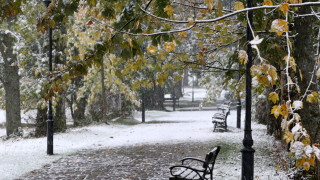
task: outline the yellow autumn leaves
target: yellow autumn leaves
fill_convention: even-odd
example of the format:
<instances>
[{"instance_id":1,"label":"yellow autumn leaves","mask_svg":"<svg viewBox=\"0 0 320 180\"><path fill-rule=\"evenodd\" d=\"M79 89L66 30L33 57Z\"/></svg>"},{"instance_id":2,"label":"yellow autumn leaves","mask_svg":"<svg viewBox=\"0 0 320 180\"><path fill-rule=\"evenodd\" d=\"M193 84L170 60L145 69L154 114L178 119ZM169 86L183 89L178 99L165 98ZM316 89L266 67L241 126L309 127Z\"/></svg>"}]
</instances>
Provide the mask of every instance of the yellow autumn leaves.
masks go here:
<instances>
[{"instance_id":1,"label":"yellow autumn leaves","mask_svg":"<svg viewBox=\"0 0 320 180\"><path fill-rule=\"evenodd\" d=\"M171 5L167 5L164 9L164 11L168 16L172 16L170 15L174 13L174 10L172 6Z\"/></svg>"},{"instance_id":2,"label":"yellow autumn leaves","mask_svg":"<svg viewBox=\"0 0 320 180\"><path fill-rule=\"evenodd\" d=\"M285 20L279 19L277 19L273 21L271 27L270 32L276 32L278 36L281 36L284 32L288 32L289 30L288 22ZM279 10L285 15L287 14L290 8L290 6L288 3L284 3L279 6ZM239 1L236 1L234 6L234 10L241 10L245 8L243 3ZM264 6L273 6L273 4L272 0L264 0L263 3ZM294 3L300 0L291 0L293 4Z\"/></svg>"},{"instance_id":3,"label":"yellow autumn leaves","mask_svg":"<svg viewBox=\"0 0 320 180\"><path fill-rule=\"evenodd\" d=\"M268 6L273 6L273 2L270 0L264 0L263 5Z\"/></svg>"},{"instance_id":4,"label":"yellow autumn leaves","mask_svg":"<svg viewBox=\"0 0 320 180\"><path fill-rule=\"evenodd\" d=\"M280 19L277 19L272 22L270 32L276 32L278 36L280 36L284 33L282 32L288 32L289 28L288 26L288 22L284 20Z\"/></svg>"},{"instance_id":5,"label":"yellow autumn leaves","mask_svg":"<svg viewBox=\"0 0 320 180\"><path fill-rule=\"evenodd\" d=\"M242 2L238 1L236 1L234 6L234 10L239 10L244 9L244 4Z\"/></svg>"},{"instance_id":6,"label":"yellow autumn leaves","mask_svg":"<svg viewBox=\"0 0 320 180\"><path fill-rule=\"evenodd\" d=\"M253 78L253 80L257 81L262 85L266 86L275 85L276 82L278 78L277 71L276 73L277 69L275 67L269 64L264 64L262 65L255 65L251 67L251 74Z\"/></svg>"},{"instance_id":7,"label":"yellow autumn leaves","mask_svg":"<svg viewBox=\"0 0 320 180\"><path fill-rule=\"evenodd\" d=\"M165 42L163 46L163 49L166 50L164 51L168 53L174 50L175 49L175 45L174 42ZM148 53L152 55L155 55L160 51L157 49L158 48L152 45L150 45L147 49Z\"/></svg>"},{"instance_id":8,"label":"yellow autumn leaves","mask_svg":"<svg viewBox=\"0 0 320 180\"><path fill-rule=\"evenodd\" d=\"M319 94L317 92L313 92L308 95L307 96L306 101L310 103L318 103Z\"/></svg>"},{"instance_id":9,"label":"yellow autumn leaves","mask_svg":"<svg viewBox=\"0 0 320 180\"><path fill-rule=\"evenodd\" d=\"M238 58L241 64L247 64L248 59L248 55L247 55L246 51L242 50L240 50L238 54Z\"/></svg>"},{"instance_id":10,"label":"yellow autumn leaves","mask_svg":"<svg viewBox=\"0 0 320 180\"><path fill-rule=\"evenodd\" d=\"M278 100L279 102L279 95L275 92L271 92L268 97L268 100L272 101L275 105Z\"/></svg>"},{"instance_id":11,"label":"yellow autumn leaves","mask_svg":"<svg viewBox=\"0 0 320 180\"><path fill-rule=\"evenodd\" d=\"M276 105L272 107L271 114L272 114L276 117L274 118L278 118L280 114L281 115L286 119L288 117L289 113L289 112L287 104L284 104L280 105Z\"/></svg>"}]
</instances>

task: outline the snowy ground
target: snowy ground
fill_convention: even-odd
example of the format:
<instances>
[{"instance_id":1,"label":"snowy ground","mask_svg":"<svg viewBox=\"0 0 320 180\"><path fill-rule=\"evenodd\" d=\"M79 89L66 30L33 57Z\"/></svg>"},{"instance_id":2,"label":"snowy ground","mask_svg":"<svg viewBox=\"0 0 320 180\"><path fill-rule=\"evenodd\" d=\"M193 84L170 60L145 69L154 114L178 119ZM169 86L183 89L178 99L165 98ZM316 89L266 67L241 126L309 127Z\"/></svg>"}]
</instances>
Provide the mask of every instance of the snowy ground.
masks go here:
<instances>
[{"instance_id":1,"label":"snowy ground","mask_svg":"<svg viewBox=\"0 0 320 180\"><path fill-rule=\"evenodd\" d=\"M185 87L183 90L184 96L179 100L187 100L191 101L192 99L192 91L194 94L194 99L195 101L200 100L204 100L202 99L206 97L206 89L201 88L197 88Z\"/></svg>"},{"instance_id":2,"label":"snowy ground","mask_svg":"<svg viewBox=\"0 0 320 180\"><path fill-rule=\"evenodd\" d=\"M70 129L67 133L55 134L54 139L54 149L55 155L51 156L46 156L46 138L26 139L11 139L0 142L0 174L2 174L2 179L13 179L67 155L74 153L81 149L88 148L96 149L104 147L113 147L161 143L194 142L214 140L219 144L236 144L236 148L241 147L241 143L243 138L243 131L236 129L236 112L232 111L228 120L229 132L212 132L211 117L214 112L210 111L170 112L148 111L146 117L148 123L135 125L122 125L118 124L106 125L105 124L73 129ZM264 155L264 152L256 152L256 168L255 175L261 179L268 179L277 175L278 179L284 179L276 172L275 167L269 159L266 161L257 155ZM272 139L266 135L264 126L253 123L253 135L255 142L255 146L265 149L272 145ZM226 168L220 168L217 173L231 179L236 179L240 176L240 162L235 162L229 166L223 165ZM140 113L135 113L135 119L140 120ZM226 170L232 167L233 172ZM239 152L236 156L241 156ZM237 169L233 167L239 166Z\"/></svg>"},{"instance_id":3,"label":"snowy ground","mask_svg":"<svg viewBox=\"0 0 320 180\"><path fill-rule=\"evenodd\" d=\"M216 179L240 179L241 169L241 153L239 152L242 147L243 129L236 129L236 112L232 110L228 120L228 132L212 132L212 127L211 118L215 111L179 111L173 112L151 111L147 111L146 116L146 124L137 123L141 120L141 114L136 111L134 115L135 123L126 125L114 122L109 125L103 124L97 125L93 125L86 127L69 129L66 133L54 134L54 151L55 155L51 156L46 155L46 138L12 138L8 140L0 140L0 180L15 179L29 172L42 167L59 159L75 153L82 149L97 149L141 145L168 144L188 142L214 142L214 145L221 145L222 149L218 157L217 164L218 165L215 171ZM284 173L276 170L274 160L269 156L269 152L272 148L273 143L273 139L265 134L265 126L254 123L252 124L255 153L255 179L286 179ZM201 89L194 89L194 98L199 101L205 97L205 90ZM185 88L185 93L184 100L191 100L192 96L192 88ZM5 114L0 110L0 124L4 122ZM5 130L0 127L0 136L5 135ZM244 118L244 110L242 113L242 122Z\"/></svg>"}]
</instances>

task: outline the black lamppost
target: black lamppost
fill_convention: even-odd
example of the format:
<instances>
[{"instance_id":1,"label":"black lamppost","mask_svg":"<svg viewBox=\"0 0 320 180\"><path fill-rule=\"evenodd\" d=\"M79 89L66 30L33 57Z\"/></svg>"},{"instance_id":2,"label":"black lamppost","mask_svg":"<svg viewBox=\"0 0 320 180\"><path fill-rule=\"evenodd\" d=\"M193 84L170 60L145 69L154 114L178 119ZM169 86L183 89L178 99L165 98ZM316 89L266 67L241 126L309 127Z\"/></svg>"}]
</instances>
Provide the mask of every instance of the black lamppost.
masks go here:
<instances>
[{"instance_id":1,"label":"black lamppost","mask_svg":"<svg viewBox=\"0 0 320 180\"><path fill-rule=\"evenodd\" d=\"M52 105L52 101L53 100L49 99L48 110L47 131L47 154L49 155L53 155L53 120ZM52 71L52 29L53 28L49 27L49 34L48 32L49 40L49 60L48 65L49 63L49 68L50 74ZM51 2L51 0L43 0L43 2L47 8Z\"/></svg>"},{"instance_id":2,"label":"black lamppost","mask_svg":"<svg viewBox=\"0 0 320 180\"><path fill-rule=\"evenodd\" d=\"M255 150L252 147L253 143L251 125L251 111L252 95L251 91L252 87L252 78L250 72L250 70L252 66L252 48L249 42L247 46L248 62L246 66L246 101L245 122L244 137L243 142L244 148L241 150L242 154L242 170L241 179L244 180L253 180L254 170L254 154ZM253 15L253 11L249 11L248 14L247 33L247 43L254 39L248 23L252 24ZM253 0L247 0L247 6L248 8L253 7Z\"/></svg>"}]
</instances>

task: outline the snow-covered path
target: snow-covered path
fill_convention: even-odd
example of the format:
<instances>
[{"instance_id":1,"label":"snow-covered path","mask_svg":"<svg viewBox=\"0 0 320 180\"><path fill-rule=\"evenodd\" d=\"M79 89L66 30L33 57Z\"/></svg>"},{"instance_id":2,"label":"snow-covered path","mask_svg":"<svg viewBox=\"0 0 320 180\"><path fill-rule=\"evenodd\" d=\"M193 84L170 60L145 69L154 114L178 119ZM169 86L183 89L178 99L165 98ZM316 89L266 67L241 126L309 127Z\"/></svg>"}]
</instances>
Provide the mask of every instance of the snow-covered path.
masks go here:
<instances>
[{"instance_id":1,"label":"snow-covered path","mask_svg":"<svg viewBox=\"0 0 320 180\"><path fill-rule=\"evenodd\" d=\"M0 169L1 179L13 179L33 170L40 168L44 165L52 162L60 158L86 148L96 149L110 147L127 146L145 144L166 143L191 142L214 141L225 144L237 144L241 149L241 144L243 137L243 131L235 128L236 120L236 112L232 110L228 120L228 132L212 132L212 128L211 117L214 111L195 111L173 112L148 111L146 118L147 123L134 125L121 125L117 124L107 125L103 124L99 125L94 125L86 127L71 129L66 133L55 134L54 139L54 151L55 155L51 156L46 156L46 138L22 139L10 139L6 141L0 141ZM253 137L255 141L255 146L264 148L272 143L272 138L265 135L264 126L253 123ZM268 174L274 174L273 167L267 167L267 169L262 167L263 171L261 176ZM134 117L136 120L140 120L140 114L136 113ZM239 162L234 162L237 164L240 166ZM235 175L239 177L240 173Z\"/></svg>"}]
</instances>

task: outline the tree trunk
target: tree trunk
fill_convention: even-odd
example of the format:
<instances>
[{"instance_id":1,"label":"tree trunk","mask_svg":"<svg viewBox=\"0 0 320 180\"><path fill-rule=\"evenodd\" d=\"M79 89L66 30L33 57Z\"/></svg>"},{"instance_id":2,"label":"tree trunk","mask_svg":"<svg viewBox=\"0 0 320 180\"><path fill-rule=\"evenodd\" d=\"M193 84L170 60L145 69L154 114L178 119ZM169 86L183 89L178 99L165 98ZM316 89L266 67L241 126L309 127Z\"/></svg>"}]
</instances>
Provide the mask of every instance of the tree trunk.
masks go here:
<instances>
[{"instance_id":1,"label":"tree trunk","mask_svg":"<svg viewBox=\"0 0 320 180\"><path fill-rule=\"evenodd\" d=\"M66 103L65 97L65 93L64 91L60 93L60 95L59 99L55 108L54 119L54 132L63 132L67 129L66 122L66 113L65 108L66 110L65 101Z\"/></svg>"},{"instance_id":2,"label":"tree trunk","mask_svg":"<svg viewBox=\"0 0 320 180\"><path fill-rule=\"evenodd\" d=\"M315 53L313 45L315 41L315 39L312 33L313 31L313 22L315 21L315 17L296 17L294 20L294 26L296 37L294 43L294 57L299 68L303 76L303 79L298 78L298 82L302 93L304 93L306 90L310 81L311 80L315 81L315 79L311 79L311 73L314 68L316 58L314 55ZM311 137L313 142L319 142L320 138L319 137L319 133L317 133L320 120L319 111L319 107L318 103L309 103L305 101L303 102L304 108L298 112L301 116L303 125L309 133ZM301 7L299 10L299 14L311 13L309 7ZM317 88L315 84L311 85L309 90L317 92ZM317 134L317 138L315 135Z\"/></svg>"},{"instance_id":3,"label":"tree trunk","mask_svg":"<svg viewBox=\"0 0 320 180\"><path fill-rule=\"evenodd\" d=\"M294 33L292 33L296 35L294 42L294 57L298 66L304 79L298 78L298 83L300 87L302 93L304 93L308 87L310 81L316 82L316 79L311 79L312 74L310 73L313 71L316 60L316 58L314 55L316 51L313 45L315 44L316 36L313 30L313 25L317 18L312 16L308 17L295 17L294 22ZM319 103L310 103L303 100L303 109L299 110L298 114L299 113L304 127L308 132L311 137L312 143L319 143L320 137L319 128L320 124L320 120ZM298 14L310 14L311 12L310 7L300 7ZM319 179L319 162L317 162L316 172L311 179ZM312 84L308 90L318 92L319 90L316 85L317 84ZM312 0L310 1L316 1Z\"/></svg>"},{"instance_id":4,"label":"tree trunk","mask_svg":"<svg viewBox=\"0 0 320 180\"><path fill-rule=\"evenodd\" d=\"M18 69L20 69L16 66L6 66L4 70L4 81L6 108L6 126L7 136L8 136L17 132L19 126L20 128L21 126L21 122L20 101L20 91L19 80Z\"/></svg>"},{"instance_id":5,"label":"tree trunk","mask_svg":"<svg viewBox=\"0 0 320 180\"><path fill-rule=\"evenodd\" d=\"M16 39L8 32L3 32L5 33L0 33L0 50L3 62L2 81L4 85L5 92L6 110L6 130L8 136L16 132L21 125L20 99L20 93L19 76L18 72L19 68L13 63L17 63L17 56L14 52L13 48L15 44Z\"/></svg>"},{"instance_id":6,"label":"tree trunk","mask_svg":"<svg viewBox=\"0 0 320 180\"><path fill-rule=\"evenodd\" d=\"M87 97L84 97L80 99L79 102L76 102L76 109L74 111L74 126L79 126L87 124L85 122L86 119L85 114L85 112L87 104Z\"/></svg>"},{"instance_id":7,"label":"tree trunk","mask_svg":"<svg viewBox=\"0 0 320 180\"><path fill-rule=\"evenodd\" d=\"M160 86L156 86L155 90L156 88L155 94L157 94L156 98L157 98L156 100L157 104L157 108L160 110L164 110L164 93L165 95L164 90L164 88Z\"/></svg>"},{"instance_id":8,"label":"tree trunk","mask_svg":"<svg viewBox=\"0 0 320 180\"><path fill-rule=\"evenodd\" d=\"M101 121L107 123L106 112L106 89L104 81L105 80L104 67L104 62L102 57L101 62L101 79L102 93L101 91L102 104L101 111L102 117Z\"/></svg>"},{"instance_id":9,"label":"tree trunk","mask_svg":"<svg viewBox=\"0 0 320 180\"><path fill-rule=\"evenodd\" d=\"M184 70L183 81L183 86L188 86L189 85L188 82L188 77L189 77L188 73L188 69L186 69Z\"/></svg>"},{"instance_id":10,"label":"tree trunk","mask_svg":"<svg viewBox=\"0 0 320 180\"><path fill-rule=\"evenodd\" d=\"M47 129L46 121L48 120L47 113L47 108L41 109L43 108L39 107L37 108L36 123L35 135L36 137L45 136L46 134L46 127Z\"/></svg>"},{"instance_id":11,"label":"tree trunk","mask_svg":"<svg viewBox=\"0 0 320 180\"><path fill-rule=\"evenodd\" d=\"M54 132L63 132L67 129L66 120L66 110L65 112L66 107L65 102L66 104L66 92L64 89L63 91L59 93L58 101L56 107L55 105L55 110L53 118L54 124ZM64 25L61 25L59 31L60 29L60 33L55 36L54 44L56 51L62 54L63 55L56 55L54 56L54 60L55 64L66 64L65 49L66 51L66 41L63 35L66 34L66 29Z\"/></svg>"},{"instance_id":12,"label":"tree trunk","mask_svg":"<svg viewBox=\"0 0 320 180\"><path fill-rule=\"evenodd\" d=\"M73 114L74 126L79 126L89 124L89 122L86 117L85 114L88 102L87 101L88 96L87 92L84 92L83 97L82 96L78 102L77 99L77 92L81 86L82 87L84 85L83 81L84 77L83 76L79 76L75 78L72 83L75 89L71 97L71 103L72 101L71 107L74 103L75 105L75 109L73 110Z\"/></svg>"}]
</instances>

